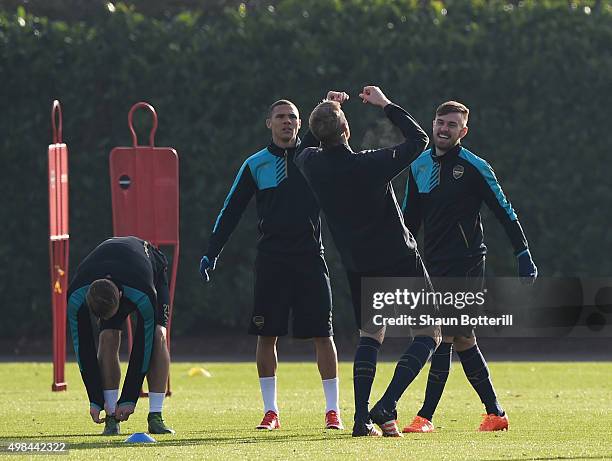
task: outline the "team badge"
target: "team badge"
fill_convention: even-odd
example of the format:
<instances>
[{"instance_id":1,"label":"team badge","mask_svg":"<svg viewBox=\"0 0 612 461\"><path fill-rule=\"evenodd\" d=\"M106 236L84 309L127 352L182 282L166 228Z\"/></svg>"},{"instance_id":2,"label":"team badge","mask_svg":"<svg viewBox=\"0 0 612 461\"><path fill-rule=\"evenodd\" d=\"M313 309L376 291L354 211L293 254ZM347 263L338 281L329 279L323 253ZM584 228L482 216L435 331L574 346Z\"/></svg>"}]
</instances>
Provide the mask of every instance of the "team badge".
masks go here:
<instances>
[{"instance_id":1,"label":"team badge","mask_svg":"<svg viewBox=\"0 0 612 461\"><path fill-rule=\"evenodd\" d=\"M455 165L452 172L453 174L453 178L456 180L462 177L464 172L464 167L461 165Z\"/></svg>"},{"instance_id":2,"label":"team badge","mask_svg":"<svg viewBox=\"0 0 612 461\"><path fill-rule=\"evenodd\" d=\"M262 329L264 325L264 316L254 316L252 320L255 325L258 329Z\"/></svg>"}]
</instances>

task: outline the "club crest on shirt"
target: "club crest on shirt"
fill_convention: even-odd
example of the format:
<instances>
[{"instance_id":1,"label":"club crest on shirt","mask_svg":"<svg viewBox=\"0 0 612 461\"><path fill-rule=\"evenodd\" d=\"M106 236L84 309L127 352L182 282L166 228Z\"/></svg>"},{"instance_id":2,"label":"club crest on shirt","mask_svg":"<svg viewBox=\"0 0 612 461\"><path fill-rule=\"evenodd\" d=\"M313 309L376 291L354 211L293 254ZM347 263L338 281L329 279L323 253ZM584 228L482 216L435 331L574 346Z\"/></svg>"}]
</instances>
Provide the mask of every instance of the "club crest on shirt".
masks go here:
<instances>
[{"instance_id":1,"label":"club crest on shirt","mask_svg":"<svg viewBox=\"0 0 612 461\"><path fill-rule=\"evenodd\" d=\"M453 178L456 180L462 177L464 172L464 167L461 165L455 165L453 168L452 175L453 173Z\"/></svg>"},{"instance_id":2,"label":"club crest on shirt","mask_svg":"<svg viewBox=\"0 0 612 461\"><path fill-rule=\"evenodd\" d=\"M264 325L264 316L254 316L252 320L255 325L258 329L262 329Z\"/></svg>"}]
</instances>

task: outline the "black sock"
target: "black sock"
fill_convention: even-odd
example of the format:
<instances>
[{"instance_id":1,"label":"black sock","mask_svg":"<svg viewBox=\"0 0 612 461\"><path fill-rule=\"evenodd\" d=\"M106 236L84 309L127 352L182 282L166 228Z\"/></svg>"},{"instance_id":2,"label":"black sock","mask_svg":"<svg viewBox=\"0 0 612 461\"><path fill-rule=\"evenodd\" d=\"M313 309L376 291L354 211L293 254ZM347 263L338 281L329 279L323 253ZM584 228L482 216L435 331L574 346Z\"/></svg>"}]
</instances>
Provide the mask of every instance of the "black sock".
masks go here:
<instances>
[{"instance_id":1,"label":"black sock","mask_svg":"<svg viewBox=\"0 0 612 461\"><path fill-rule=\"evenodd\" d=\"M428 336L417 336L401 357L397 365L392 379L380 401L380 403L385 410L391 411L395 410L398 401L406 389L418 374L434 351L436 346L434 339Z\"/></svg>"},{"instance_id":2,"label":"black sock","mask_svg":"<svg viewBox=\"0 0 612 461\"><path fill-rule=\"evenodd\" d=\"M486 409L487 414L494 414L502 417L505 413L497 401L497 397L491 381L488 367L477 345L475 345L471 348L457 353L460 359L465 373L468 379L479 396Z\"/></svg>"},{"instance_id":3,"label":"black sock","mask_svg":"<svg viewBox=\"0 0 612 461\"><path fill-rule=\"evenodd\" d=\"M379 342L372 338L366 337L361 337L355 355L353 371L355 410L355 420L367 421L369 418L369 398L376 371L377 355L381 345Z\"/></svg>"},{"instance_id":4,"label":"black sock","mask_svg":"<svg viewBox=\"0 0 612 461\"><path fill-rule=\"evenodd\" d=\"M431 359L431 363L425 395L425 399L421 409L418 413L418 415L431 421L443 392L449 373L451 365L452 343L448 343L442 342L436 350Z\"/></svg>"}]
</instances>

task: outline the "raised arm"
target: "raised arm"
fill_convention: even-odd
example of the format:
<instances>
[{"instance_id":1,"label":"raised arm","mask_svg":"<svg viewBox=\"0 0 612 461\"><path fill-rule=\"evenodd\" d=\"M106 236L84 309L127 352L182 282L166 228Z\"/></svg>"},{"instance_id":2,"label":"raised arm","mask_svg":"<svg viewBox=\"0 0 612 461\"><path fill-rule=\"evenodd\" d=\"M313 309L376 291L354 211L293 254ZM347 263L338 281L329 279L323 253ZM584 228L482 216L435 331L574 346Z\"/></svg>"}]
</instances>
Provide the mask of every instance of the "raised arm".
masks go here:
<instances>
[{"instance_id":1,"label":"raised arm","mask_svg":"<svg viewBox=\"0 0 612 461\"><path fill-rule=\"evenodd\" d=\"M389 182L408 167L415 157L423 151L429 140L426 133L409 113L399 106L391 102L377 86L365 86L360 96L364 102L383 108L390 121L401 131L406 141L393 147L367 151L362 154L362 158L368 168L369 176L383 182Z\"/></svg>"}]
</instances>

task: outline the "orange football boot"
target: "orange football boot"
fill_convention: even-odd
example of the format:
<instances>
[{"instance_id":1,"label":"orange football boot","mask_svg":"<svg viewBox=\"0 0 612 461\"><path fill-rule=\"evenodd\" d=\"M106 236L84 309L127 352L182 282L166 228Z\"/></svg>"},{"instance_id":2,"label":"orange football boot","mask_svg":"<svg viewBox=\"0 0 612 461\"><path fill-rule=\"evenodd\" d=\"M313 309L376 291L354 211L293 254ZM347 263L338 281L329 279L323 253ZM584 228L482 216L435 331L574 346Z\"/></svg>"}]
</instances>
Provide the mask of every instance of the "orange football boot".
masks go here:
<instances>
[{"instance_id":1,"label":"orange football boot","mask_svg":"<svg viewBox=\"0 0 612 461\"><path fill-rule=\"evenodd\" d=\"M435 429L433 423L429 420L423 417L416 415L410 425L404 427L402 433L426 433L433 432Z\"/></svg>"},{"instance_id":2,"label":"orange football boot","mask_svg":"<svg viewBox=\"0 0 612 461\"><path fill-rule=\"evenodd\" d=\"M499 431L508 430L509 426L509 420L507 414L504 414L504 416L500 416L493 414L486 414L481 424L478 430L481 431Z\"/></svg>"}]
</instances>

